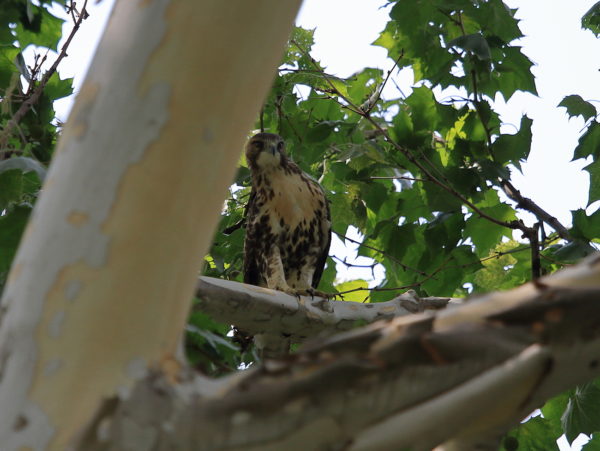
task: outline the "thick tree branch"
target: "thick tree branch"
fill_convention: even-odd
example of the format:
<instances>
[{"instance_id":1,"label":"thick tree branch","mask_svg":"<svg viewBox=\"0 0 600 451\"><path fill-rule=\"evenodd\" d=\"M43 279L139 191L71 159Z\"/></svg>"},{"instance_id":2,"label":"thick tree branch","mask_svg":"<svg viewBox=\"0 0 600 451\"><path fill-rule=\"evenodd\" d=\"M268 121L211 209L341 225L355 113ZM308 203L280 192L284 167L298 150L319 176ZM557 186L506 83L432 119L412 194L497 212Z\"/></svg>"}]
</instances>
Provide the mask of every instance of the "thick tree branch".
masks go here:
<instances>
[{"instance_id":1,"label":"thick tree branch","mask_svg":"<svg viewBox=\"0 0 600 451\"><path fill-rule=\"evenodd\" d=\"M105 404L84 436L80 448L91 451L104 449L101 440L110 441L114 449L141 436L147 437L149 449L268 449L305 450L308 442L312 449L337 447L350 450L395 449L429 450L441 444L440 449L474 449L474 445L506 431L551 396L600 375L598 360L600 353L600 258L595 256L583 263L543 279L543 283L528 284L508 292L492 293L457 308L393 319L308 344L285 361L269 362L233 376L214 381L189 373L176 385L156 373L143 376L128 399L115 398Z\"/></svg>"},{"instance_id":2,"label":"thick tree branch","mask_svg":"<svg viewBox=\"0 0 600 451\"><path fill-rule=\"evenodd\" d=\"M303 296L299 298L277 291L231 281L207 277L200 277L196 287L196 295L199 301L193 308L211 315L215 320L235 325L250 334L268 333L289 335L294 343L322 334L329 334L349 330L355 327L377 321L429 310L445 308L448 303L459 304L461 299L433 297L419 298L412 289L388 302L367 304L344 301L337 301Z\"/></svg>"}]
</instances>

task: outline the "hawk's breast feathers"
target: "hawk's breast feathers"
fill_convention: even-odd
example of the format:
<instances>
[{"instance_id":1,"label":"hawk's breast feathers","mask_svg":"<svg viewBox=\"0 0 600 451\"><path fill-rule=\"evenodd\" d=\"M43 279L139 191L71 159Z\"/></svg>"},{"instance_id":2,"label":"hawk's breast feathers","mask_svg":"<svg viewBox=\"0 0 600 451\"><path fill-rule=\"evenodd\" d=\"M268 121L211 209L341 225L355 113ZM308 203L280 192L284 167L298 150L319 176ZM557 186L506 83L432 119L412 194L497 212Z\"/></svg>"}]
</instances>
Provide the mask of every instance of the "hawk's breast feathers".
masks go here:
<instances>
[{"instance_id":1,"label":"hawk's breast feathers","mask_svg":"<svg viewBox=\"0 0 600 451\"><path fill-rule=\"evenodd\" d=\"M309 292L318 285L328 252L331 238L331 224L328 204L323 190L320 185L285 156L283 140L277 134L261 133L250 139L246 148L246 157L252 173L252 188L247 211L244 272L244 282L289 292Z\"/></svg>"}]
</instances>

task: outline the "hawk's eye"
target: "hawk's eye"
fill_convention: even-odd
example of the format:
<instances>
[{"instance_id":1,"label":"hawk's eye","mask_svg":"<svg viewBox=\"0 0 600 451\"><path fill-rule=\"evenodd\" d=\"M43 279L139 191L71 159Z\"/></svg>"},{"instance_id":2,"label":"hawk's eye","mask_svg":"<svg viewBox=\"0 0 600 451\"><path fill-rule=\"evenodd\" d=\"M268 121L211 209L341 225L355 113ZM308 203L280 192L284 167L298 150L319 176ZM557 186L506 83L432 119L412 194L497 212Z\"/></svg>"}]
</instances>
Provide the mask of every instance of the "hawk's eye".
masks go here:
<instances>
[{"instance_id":1,"label":"hawk's eye","mask_svg":"<svg viewBox=\"0 0 600 451\"><path fill-rule=\"evenodd\" d=\"M277 149L280 153L283 149L284 145L283 141L279 141L277 145Z\"/></svg>"},{"instance_id":2,"label":"hawk's eye","mask_svg":"<svg viewBox=\"0 0 600 451\"><path fill-rule=\"evenodd\" d=\"M255 140L254 145L258 150L262 150L264 147L264 143L261 141L256 141Z\"/></svg>"}]
</instances>

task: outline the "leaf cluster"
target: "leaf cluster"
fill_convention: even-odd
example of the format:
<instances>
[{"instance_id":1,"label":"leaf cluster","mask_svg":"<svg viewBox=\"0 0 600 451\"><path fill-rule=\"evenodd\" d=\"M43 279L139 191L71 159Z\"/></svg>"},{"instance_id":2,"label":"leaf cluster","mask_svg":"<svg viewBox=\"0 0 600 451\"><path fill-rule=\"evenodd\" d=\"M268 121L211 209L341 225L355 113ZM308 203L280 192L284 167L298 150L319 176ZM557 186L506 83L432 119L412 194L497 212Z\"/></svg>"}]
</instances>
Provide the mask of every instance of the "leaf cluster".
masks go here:
<instances>
[{"instance_id":1,"label":"leaf cluster","mask_svg":"<svg viewBox=\"0 0 600 451\"><path fill-rule=\"evenodd\" d=\"M366 291L366 280L345 280L329 257L320 289L348 291L348 300L375 302L387 300L410 287L422 295L455 296L513 288L532 279L532 268L537 265L543 273L550 273L593 252L600 235L600 214L574 210L571 229L557 230L556 225L538 206L510 190L511 175L528 157L531 148L533 120L522 116L517 132L505 133L493 102L499 95L508 100L519 90L537 96L531 61L517 44L522 35L514 11L499 0L391 0L390 20L374 44L386 48L391 59L388 69L366 68L345 79L327 73L323 65L312 57L313 31L295 27L271 91L256 122L255 128L284 136L290 156L307 172L320 181L330 200L334 233L343 239L351 227L361 234L358 254L371 259L385 271L375 288ZM563 431L571 441L579 432L594 433L598 428L583 421L590 403L581 404L576 390L561 396L553 414L545 407L543 417L535 417L511 433L505 440L504 449L553 449ZM249 172L242 161L206 264L205 274L241 281L244 227L226 236L222 232L242 223L250 185ZM567 96L560 104L570 116L580 116L587 122L573 158L588 158L591 181L589 204L600 198L598 159L600 136L596 106L578 96ZM396 68L413 70L415 83L407 96L400 89L396 98L381 98L383 85L394 80ZM519 210L527 210L537 217L538 224L527 228L519 218ZM594 16L592 10L585 18L593 32ZM593 390L584 389L586 396L598 403Z\"/></svg>"},{"instance_id":2,"label":"leaf cluster","mask_svg":"<svg viewBox=\"0 0 600 451\"><path fill-rule=\"evenodd\" d=\"M364 295L371 302L387 300L397 294L392 288L413 288L423 295L449 296L514 286L531 279L532 245L517 233L525 229L518 217L519 202L507 199L502 185L529 155L532 137L532 120L524 116L516 134L501 133L501 121L492 104L498 93L508 99L518 90L536 94L532 63L515 43L522 35L514 11L499 1L391 1L390 20L374 44L385 47L398 68L411 67L416 79L410 95L381 99L382 86L391 74L376 68L366 68L344 80L329 74L311 55L314 32L295 27L271 91L255 127L284 136L289 154L303 169L321 182L330 200L334 231L343 239L350 227L357 229L363 238L358 254L372 259L385 270L385 277L374 290ZM547 224L540 226L539 246L542 272L550 272L593 251L590 242L597 238L594 216L574 212L573 240L565 241ZM243 227L228 235L218 232L207 263L206 274L240 281L243 256ZM245 203L250 187L249 171L242 163L221 220L220 232L243 221ZM333 260L328 259L321 289L344 289ZM582 112L588 120L593 113L586 101ZM581 152L592 152L586 137Z\"/></svg>"},{"instance_id":3,"label":"leaf cluster","mask_svg":"<svg viewBox=\"0 0 600 451\"><path fill-rule=\"evenodd\" d=\"M542 408L540 414L529 419L506 436L503 442L502 451L525 450L559 450L556 439L564 434L570 444L582 434L591 436L591 440L582 447L582 451L595 451L600 449L599 435L600 431L600 379L580 386L566 392L547 402Z\"/></svg>"}]
</instances>

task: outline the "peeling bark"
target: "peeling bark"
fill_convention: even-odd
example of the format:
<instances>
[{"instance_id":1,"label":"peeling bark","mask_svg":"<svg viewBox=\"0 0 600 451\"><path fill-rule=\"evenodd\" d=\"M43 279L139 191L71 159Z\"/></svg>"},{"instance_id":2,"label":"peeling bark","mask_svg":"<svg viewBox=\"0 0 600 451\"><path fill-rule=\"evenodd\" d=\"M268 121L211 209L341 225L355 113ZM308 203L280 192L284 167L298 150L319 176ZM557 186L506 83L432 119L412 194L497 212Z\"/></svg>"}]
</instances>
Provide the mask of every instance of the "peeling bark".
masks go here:
<instances>
[{"instance_id":1,"label":"peeling bark","mask_svg":"<svg viewBox=\"0 0 600 451\"><path fill-rule=\"evenodd\" d=\"M553 395L600 375L600 264L597 256L578 266L508 292L490 294L459 307L430 314L419 314L380 322L303 346L297 353L282 361L272 361L220 380L210 380L190 373L186 379L174 385L159 375L148 377L137 385L129 398L120 399L105 431L105 445L94 439L85 442L85 450L117 450L125 440L133 440L141 427L132 427L129 422L139 423L132 411L163 399L168 403L155 417L153 441L147 450L188 449L300 450L313 449L392 450L407 448L414 450L446 450L469 449L479 443L487 445Z\"/></svg>"},{"instance_id":2,"label":"peeling bark","mask_svg":"<svg viewBox=\"0 0 600 451\"><path fill-rule=\"evenodd\" d=\"M463 299L434 297L419 298L414 290L410 290L387 302L366 304L304 296L296 297L275 290L208 277L200 277L196 286L196 296L200 302L193 308L211 315L215 320L234 325L252 334L268 333L287 337L294 342L303 342L306 338L318 335L329 335L381 320L425 311L444 308L449 304L455 306L461 304Z\"/></svg>"}]
</instances>

